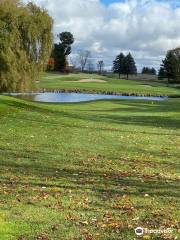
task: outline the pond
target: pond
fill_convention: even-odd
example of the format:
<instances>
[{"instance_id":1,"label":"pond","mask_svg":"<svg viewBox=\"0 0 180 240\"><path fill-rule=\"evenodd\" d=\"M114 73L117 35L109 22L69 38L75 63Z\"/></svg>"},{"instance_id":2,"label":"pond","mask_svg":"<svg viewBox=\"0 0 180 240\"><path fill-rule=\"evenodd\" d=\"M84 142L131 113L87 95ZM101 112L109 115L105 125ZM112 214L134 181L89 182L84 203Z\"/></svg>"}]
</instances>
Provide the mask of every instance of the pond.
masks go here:
<instances>
[{"instance_id":1,"label":"pond","mask_svg":"<svg viewBox=\"0 0 180 240\"><path fill-rule=\"evenodd\" d=\"M115 95L95 94L75 93L53 93L45 92L47 93L43 93L19 94L9 94L12 96L26 100L34 101L37 102L56 103L66 103L81 102L97 100L114 99L121 99L140 100L146 100L159 101L167 99L166 97L149 97L129 96Z\"/></svg>"}]
</instances>

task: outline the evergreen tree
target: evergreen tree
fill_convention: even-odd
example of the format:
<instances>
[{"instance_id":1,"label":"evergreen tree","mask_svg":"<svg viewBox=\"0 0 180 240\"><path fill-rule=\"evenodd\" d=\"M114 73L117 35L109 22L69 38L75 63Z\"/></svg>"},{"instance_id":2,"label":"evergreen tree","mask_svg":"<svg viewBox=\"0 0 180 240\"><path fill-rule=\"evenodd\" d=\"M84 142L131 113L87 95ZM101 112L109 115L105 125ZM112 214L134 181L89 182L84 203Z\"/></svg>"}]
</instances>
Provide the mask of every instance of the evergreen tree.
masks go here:
<instances>
[{"instance_id":1,"label":"evergreen tree","mask_svg":"<svg viewBox=\"0 0 180 240\"><path fill-rule=\"evenodd\" d=\"M166 56L164 60L162 62L162 66L160 67L164 68L165 75L168 79L168 83L169 82L173 79L175 78L175 74L174 61L174 57L172 51L168 51Z\"/></svg>"},{"instance_id":2,"label":"evergreen tree","mask_svg":"<svg viewBox=\"0 0 180 240\"><path fill-rule=\"evenodd\" d=\"M152 75L156 75L157 72L156 72L155 68L151 68L151 73Z\"/></svg>"},{"instance_id":3,"label":"evergreen tree","mask_svg":"<svg viewBox=\"0 0 180 240\"><path fill-rule=\"evenodd\" d=\"M129 78L129 74L137 74L137 70L136 65L134 59L131 54L130 52L125 58L124 61L124 72L127 76L127 80Z\"/></svg>"},{"instance_id":4,"label":"evergreen tree","mask_svg":"<svg viewBox=\"0 0 180 240\"><path fill-rule=\"evenodd\" d=\"M53 59L54 57L55 63L55 70L60 71L65 71L68 64L67 61L67 56L71 54L71 45L72 45L74 41L74 37L73 37L72 33L68 32L63 32L58 35L58 36L60 40L60 43L54 45L54 48L52 54Z\"/></svg>"},{"instance_id":5,"label":"evergreen tree","mask_svg":"<svg viewBox=\"0 0 180 240\"><path fill-rule=\"evenodd\" d=\"M143 74L149 74L156 75L156 70L154 68L144 67L143 66L142 73Z\"/></svg>"},{"instance_id":6,"label":"evergreen tree","mask_svg":"<svg viewBox=\"0 0 180 240\"><path fill-rule=\"evenodd\" d=\"M124 73L124 61L125 57L123 53L121 53L118 55L117 56L113 63L113 68L114 72L119 74L119 79L120 77L120 75Z\"/></svg>"},{"instance_id":7,"label":"evergreen tree","mask_svg":"<svg viewBox=\"0 0 180 240\"><path fill-rule=\"evenodd\" d=\"M124 63L125 57L123 53L119 53L121 54L118 56L117 55L118 63L118 68L119 78L121 77L119 76L125 72L124 66Z\"/></svg>"},{"instance_id":8,"label":"evergreen tree","mask_svg":"<svg viewBox=\"0 0 180 240\"><path fill-rule=\"evenodd\" d=\"M175 82L180 83L180 47L177 48L172 50L172 51L174 58L173 62L175 70L175 79L174 77Z\"/></svg>"},{"instance_id":9,"label":"evergreen tree","mask_svg":"<svg viewBox=\"0 0 180 240\"><path fill-rule=\"evenodd\" d=\"M32 88L40 73L45 67L47 63L50 53L52 46L52 26L53 22L52 19L45 10L38 7L32 3L28 3L27 5L21 4L21 2L17 0L0 0L0 92L26 91L28 89Z\"/></svg>"},{"instance_id":10,"label":"evergreen tree","mask_svg":"<svg viewBox=\"0 0 180 240\"><path fill-rule=\"evenodd\" d=\"M142 72L142 74L146 74L147 72L147 71L146 67L143 67Z\"/></svg>"},{"instance_id":11,"label":"evergreen tree","mask_svg":"<svg viewBox=\"0 0 180 240\"><path fill-rule=\"evenodd\" d=\"M161 80L167 77L165 71L163 67L160 67L158 74L158 79Z\"/></svg>"},{"instance_id":12,"label":"evergreen tree","mask_svg":"<svg viewBox=\"0 0 180 240\"><path fill-rule=\"evenodd\" d=\"M113 62L113 71L114 73L118 73L118 65L117 56L116 58Z\"/></svg>"},{"instance_id":13,"label":"evergreen tree","mask_svg":"<svg viewBox=\"0 0 180 240\"><path fill-rule=\"evenodd\" d=\"M159 74L159 78L167 78L168 80L168 82L180 82L180 48L175 48L177 49L169 50L167 53L165 58L162 62L162 63Z\"/></svg>"},{"instance_id":14,"label":"evergreen tree","mask_svg":"<svg viewBox=\"0 0 180 240\"><path fill-rule=\"evenodd\" d=\"M125 57L123 53L120 53L113 62L113 69L114 73L119 73L119 77L120 79L120 74L126 74L127 76L127 80L129 75L130 74L137 74L137 70L135 62L131 54L130 53L126 56Z\"/></svg>"}]
</instances>

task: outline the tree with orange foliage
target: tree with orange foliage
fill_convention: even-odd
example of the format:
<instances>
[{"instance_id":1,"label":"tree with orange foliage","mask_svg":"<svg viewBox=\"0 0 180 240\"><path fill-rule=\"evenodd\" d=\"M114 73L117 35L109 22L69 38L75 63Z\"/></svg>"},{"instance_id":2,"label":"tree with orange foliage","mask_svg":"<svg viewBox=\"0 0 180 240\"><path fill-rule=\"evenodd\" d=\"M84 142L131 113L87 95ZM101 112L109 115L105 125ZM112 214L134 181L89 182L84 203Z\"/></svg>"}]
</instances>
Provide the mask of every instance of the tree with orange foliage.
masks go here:
<instances>
[{"instance_id":1,"label":"tree with orange foliage","mask_svg":"<svg viewBox=\"0 0 180 240\"><path fill-rule=\"evenodd\" d=\"M54 58L50 57L52 58L49 58L47 66L47 70L52 71L54 70L55 62Z\"/></svg>"}]
</instances>

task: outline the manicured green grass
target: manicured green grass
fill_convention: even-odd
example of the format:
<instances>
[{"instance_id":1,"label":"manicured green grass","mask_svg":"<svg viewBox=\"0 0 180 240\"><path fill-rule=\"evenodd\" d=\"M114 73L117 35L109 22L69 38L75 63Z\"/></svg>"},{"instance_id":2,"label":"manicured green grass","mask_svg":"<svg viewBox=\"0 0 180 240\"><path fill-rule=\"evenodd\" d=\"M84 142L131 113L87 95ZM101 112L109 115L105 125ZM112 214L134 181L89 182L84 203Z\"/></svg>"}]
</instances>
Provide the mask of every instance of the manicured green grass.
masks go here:
<instances>
[{"instance_id":1,"label":"manicured green grass","mask_svg":"<svg viewBox=\"0 0 180 240\"><path fill-rule=\"evenodd\" d=\"M47 73L42 76L41 80L37 88L50 90L54 89L59 90L65 89L66 90L76 90L88 92L102 92L106 93L107 92L135 94L146 95L150 94L155 96L160 95L165 95L167 96L172 95L176 95L180 96L180 90L172 87L166 87L166 84L162 83L158 83L153 81L144 81L146 82L141 81L129 80L122 80L110 78L94 74L74 74L64 75L51 73ZM77 81L83 79L87 79L99 79L106 80L106 82L96 83L91 82L87 83L75 82L70 81Z\"/></svg>"},{"instance_id":2,"label":"manicured green grass","mask_svg":"<svg viewBox=\"0 0 180 240\"><path fill-rule=\"evenodd\" d=\"M173 234L150 235L144 236L144 239L178 239L178 223L180 214L179 193L180 125L180 99L173 99L161 102L116 100L112 101L99 101L75 104L45 104L28 102L5 96L0 96L0 178L1 182L0 195L0 239L5 240L21 239L29 240L33 239L70 240L128 240L139 239L135 236L134 229L138 226L147 227L148 229L173 228ZM118 85L119 92L123 89L140 89L137 83L130 87L130 82L123 87L124 81L109 80L107 89L111 88L116 89ZM40 86L58 87L67 86L58 76L58 79L44 79ZM172 92L177 90L158 87L158 91ZM97 88L105 87L106 83L102 85L93 85Z\"/></svg>"}]
</instances>

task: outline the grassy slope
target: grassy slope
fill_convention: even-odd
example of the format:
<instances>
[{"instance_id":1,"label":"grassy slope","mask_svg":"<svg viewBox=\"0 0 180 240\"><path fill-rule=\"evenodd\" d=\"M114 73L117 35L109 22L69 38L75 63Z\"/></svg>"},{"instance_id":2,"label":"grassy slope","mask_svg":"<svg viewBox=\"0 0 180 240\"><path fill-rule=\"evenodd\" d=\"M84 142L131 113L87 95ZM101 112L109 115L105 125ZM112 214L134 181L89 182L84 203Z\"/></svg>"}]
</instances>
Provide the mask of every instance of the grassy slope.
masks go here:
<instances>
[{"instance_id":1,"label":"grassy slope","mask_svg":"<svg viewBox=\"0 0 180 240\"><path fill-rule=\"evenodd\" d=\"M76 74L62 75L50 73L47 73L43 75L42 80L39 85L38 87L42 89L42 88L49 89L69 89L73 90L74 89L90 91L95 92L105 92L128 93L144 94L159 95L180 95L180 90L175 88L165 87L167 86L163 83L159 83L151 81L152 82L145 81L143 84L143 81L137 81L123 80L108 78L93 74ZM104 83L89 83L69 82L72 81L77 81L81 79L86 79L84 78L89 78L102 79L108 81Z\"/></svg>"},{"instance_id":2,"label":"grassy slope","mask_svg":"<svg viewBox=\"0 0 180 240\"><path fill-rule=\"evenodd\" d=\"M127 240L135 239L134 228L140 226L156 229L160 227L174 227L174 232L173 236L177 236L178 221L180 208L178 200L179 194L178 167L180 156L180 99L161 102L127 101L118 100L112 101L103 101L75 104L42 104L27 102L4 96L0 96L0 177L1 181L0 196L0 239L4 240L15 239L22 239L93 240ZM158 239L175 239L171 236L162 236ZM157 235L153 235L152 239L157 239Z\"/></svg>"}]
</instances>

